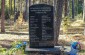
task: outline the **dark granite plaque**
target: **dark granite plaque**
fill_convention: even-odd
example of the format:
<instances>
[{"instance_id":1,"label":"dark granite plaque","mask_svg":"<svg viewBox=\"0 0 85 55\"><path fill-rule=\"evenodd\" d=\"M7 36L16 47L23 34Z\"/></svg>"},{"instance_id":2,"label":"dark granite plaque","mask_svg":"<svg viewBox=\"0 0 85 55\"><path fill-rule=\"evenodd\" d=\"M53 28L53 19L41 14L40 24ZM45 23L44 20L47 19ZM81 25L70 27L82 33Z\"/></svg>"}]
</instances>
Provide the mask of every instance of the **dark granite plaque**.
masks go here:
<instances>
[{"instance_id":1,"label":"dark granite plaque","mask_svg":"<svg viewBox=\"0 0 85 55\"><path fill-rule=\"evenodd\" d=\"M54 17L53 10L53 6L44 4L36 4L38 5L34 5L30 6L29 11L29 29L30 43L30 47L33 48L50 48L54 47L54 34L53 21Z\"/></svg>"}]
</instances>

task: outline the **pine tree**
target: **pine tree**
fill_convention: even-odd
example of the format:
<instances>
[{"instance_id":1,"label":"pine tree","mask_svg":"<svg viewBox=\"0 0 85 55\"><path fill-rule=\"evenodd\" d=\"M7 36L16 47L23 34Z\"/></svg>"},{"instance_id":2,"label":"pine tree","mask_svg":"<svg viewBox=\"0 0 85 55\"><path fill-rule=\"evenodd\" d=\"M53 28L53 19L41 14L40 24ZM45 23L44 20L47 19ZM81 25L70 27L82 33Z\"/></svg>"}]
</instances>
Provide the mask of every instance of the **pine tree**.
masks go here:
<instances>
[{"instance_id":1,"label":"pine tree","mask_svg":"<svg viewBox=\"0 0 85 55\"><path fill-rule=\"evenodd\" d=\"M57 44L59 35L60 27L62 19L62 15L63 5L64 0L57 0L57 12L55 25L55 30L56 28L55 32L56 34L55 35L56 37L55 40L56 38L55 42L56 46Z\"/></svg>"},{"instance_id":2,"label":"pine tree","mask_svg":"<svg viewBox=\"0 0 85 55\"><path fill-rule=\"evenodd\" d=\"M2 0L1 3L1 32L5 32L5 22L4 24L5 16L5 0Z\"/></svg>"}]
</instances>

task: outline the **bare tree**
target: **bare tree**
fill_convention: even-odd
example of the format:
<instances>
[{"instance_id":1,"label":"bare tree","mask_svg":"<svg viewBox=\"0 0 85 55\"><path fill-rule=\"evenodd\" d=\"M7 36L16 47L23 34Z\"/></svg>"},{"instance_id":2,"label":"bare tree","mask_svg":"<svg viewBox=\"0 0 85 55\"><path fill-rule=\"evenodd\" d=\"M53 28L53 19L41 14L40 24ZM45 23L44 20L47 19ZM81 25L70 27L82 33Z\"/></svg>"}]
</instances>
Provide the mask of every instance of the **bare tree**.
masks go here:
<instances>
[{"instance_id":1,"label":"bare tree","mask_svg":"<svg viewBox=\"0 0 85 55\"><path fill-rule=\"evenodd\" d=\"M85 23L85 0L83 0L83 19Z\"/></svg>"},{"instance_id":2,"label":"bare tree","mask_svg":"<svg viewBox=\"0 0 85 55\"><path fill-rule=\"evenodd\" d=\"M57 12L55 25L57 26L55 26L56 32L55 30L56 36L56 42L55 40L56 44L57 45L59 35L60 27L62 19L62 15L63 5L63 1L65 0L57 0Z\"/></svg>"},{"instance_id":3,"label":"bare tree","mask_svg":"<svg viewBox=\"0 0 85 55\"><path fill-rule=\"evenodd\" d=\"M72 0L72 18L74 18L74 0Z\"/></svg>"},{"instance_id":4,"label":"bare tree","mask_svg":"<svg viewBox=\"0 0 85 55\"><path fill-rule=\"evenodd\" d=\"M5 0L1 0L1 32L5 32L5 22L4 24L5 16Z\"/></svg>"},{"instance_id":5,"label":"bare tree","mask_svg":"<svg viewBox=\"0 0 85 55\"><path fill-rule=\"evenodd\" d=\"M16 8L15 4L16 0L14 0L14 23L16 20L15 16L16 12L16 9L15 6Z\"/></svg>"},{"instance_id":6,"label":"bare tree","mask_svg":"<svg viewBox=\"0 0 85 55\"><path fill-rule=\"evenodd\" d=\"M10 15L12 15L12 0L9 0L9 7Z\"/></svg>"},{"instance_id":7,"label":"bare tree","mask_svg":"<svg viewBox=\"0 0 85 55\"><path fill-rule=\"evenodd\" d=\"M31 6L31 0L29 0L29 6Z\"/></svg>"},{"instance_id":8,"label":"bare tree","mask_svg":"<svg viewBox=\"0 0 85 55\"><path fill-rule=\"evenodd\" d=\"M68 14L68 0L64 0L64 16L66 17Z\"/></svg>"},{"instance_id":9,"label":"bare tree","mask_svg":"<svg viewBox=\"0 0 85 55\"><path fill-rule=\"evenodd\" d=\"M26 2L25 11L25 22L27 19L27 11L28 5L27 7L28 1L29 0L24 1Z\"/></svg>"},{"instance_id":10,"label":"bare tree","mask_svg":"<svg viewBox=\"0 0 85 55\"><path fill-rule=\"evenodd\" d=\"M16 0L14 0L14 15L15 13L15 4Z\"/></svg>"}]
</instances>

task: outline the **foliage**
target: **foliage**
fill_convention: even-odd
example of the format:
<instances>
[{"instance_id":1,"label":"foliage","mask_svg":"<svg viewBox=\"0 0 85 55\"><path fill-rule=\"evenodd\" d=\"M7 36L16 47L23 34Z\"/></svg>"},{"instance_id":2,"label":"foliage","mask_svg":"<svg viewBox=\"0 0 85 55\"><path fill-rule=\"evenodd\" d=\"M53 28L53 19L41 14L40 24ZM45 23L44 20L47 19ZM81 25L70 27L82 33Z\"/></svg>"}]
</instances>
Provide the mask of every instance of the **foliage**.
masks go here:
<instances>
[{"instance_id":1,"label":"foliage","mask_svg":"<svg viewBox=\"0 0 85 55\"><path fill-rule=\"evenodd\" d=\"M18 30L18 28L20 28L22 26L23 22L23 16L21 12L20 15L16 21L16 23L15 23L13 28L14 30Z\"/></svg>"},{"instance_id":2,"label":"foliage","mask_svg":"<svg viewBox=\"0 0 85 55\"><path fill-rule=\"evenodd\" d=\"M76 16L81 13L83 12L83 4L82 0L74 0L74 8L75 12L74 10L75 16ZM72 17L72 0L69 0L69 5L68 3L69 6L69 10L68 8L69 12L69 17Z\"/></svg>"},{"instance_id":3,"label":"foliage","mask_svg":"<svg viewBox=\"0 0 85 55\"><path fill-rule=\"evenodd\" d=\"M6 8L5 13L5 19L10 19L10 16L8 8Z\"/></svg>"},{"instance_id":4,"label":"foliage","mask_svg":"<svg viewBox=\"0 0 85 55\"><path fill-rule=\"evenodd\" d=\"M5 48L0 48L0 53L5 53L7 49Z\"/></svg>"},{"instance_id":5,"label":"foliage","mask_svg":"<svg viewBox=\"0 0 85 55\"><path fill-rule=\"evenodd\" d=\"M23 43L20 41L16 41L11 43L12 45L12 47L14 47L18 44L19 44Z\"/></svg>"},{"instance_id":6,"label":"foliage","mask_svg":"<svg viewBox=\"0 0 85 55\"><path fill-rule=\"evenodd\" d=\"M76 20L82 20L83 16L82 17L82 13L81 13L76 16L75 17Z\"/></svg>"},{"instance_id":7,"label":"foliage","mask_svg":"<svg viewBox=\"0 0 85 55\"><path fill-rule=\"evenodd\" d=\"M9 51L9 54L16 53L18 51L22 50L23 55L24 53L24 51L27 44L27 42L22 42L20 41L16 42L16 41L12 43L12 47Z\"/></svg>"},{"instance_id":8,"label":"foliage","mask_svg":"<svg viewBox=\"0 0 85 55\"><path fill-rule=\"evenodd\" d=\"M69 26L70 28L70 24L71 22L69 17L65 17L63 20L63 32L66 33L68 28Z\"/></svg>"},{"instance_id":9,"label":"foliage","mask_svg":"<svg viewBox=\"0 0 85 55\"><path fill-rule=\"evenodd\" d=\"M78 5L78 14L82 13L83 11L83 2L81 1L79 1L77 7Z\"/></svg>"},{"instance_id":10,"label":"foliage","mask_svg":"<svg viewBox=\"0 0 85 55\"><path fill-rule=\"evenodd\" d=\"M27 42L16 41L12 43L12 47L8 50L4 49L6 48L1 48L0 51L0 53L3 53L7 55L16 54L16 55L20 54L25 55L24 52L25 48L27 44Z\"/></svg>"},{"instance_id":11,"label":"foliage","mask_svg":"<svg viewBox=\"0 0 85 55\"><path fill-rule=\"evenodd\" d=\"M82 50L78 52L85 53L85 50Z\"/></svg>"}]
</instances>

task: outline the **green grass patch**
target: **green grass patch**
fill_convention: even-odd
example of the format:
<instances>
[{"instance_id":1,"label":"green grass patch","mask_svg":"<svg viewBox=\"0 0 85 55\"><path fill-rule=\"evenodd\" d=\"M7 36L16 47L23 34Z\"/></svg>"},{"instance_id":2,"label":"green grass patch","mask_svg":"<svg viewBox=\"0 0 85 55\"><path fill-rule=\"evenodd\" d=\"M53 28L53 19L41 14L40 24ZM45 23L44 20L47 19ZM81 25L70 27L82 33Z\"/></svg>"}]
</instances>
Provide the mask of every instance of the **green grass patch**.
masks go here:
<instances>
[{"instance_id":1,"label":"green grass patch","mask_svg":"<svg viewBox=\"0 0 85 55\"><path fill-rule=\"evenodd\" d=\"M85 53L85 50L81 50L78 52L82 53Z\"/></svg>"}]
</instances>

